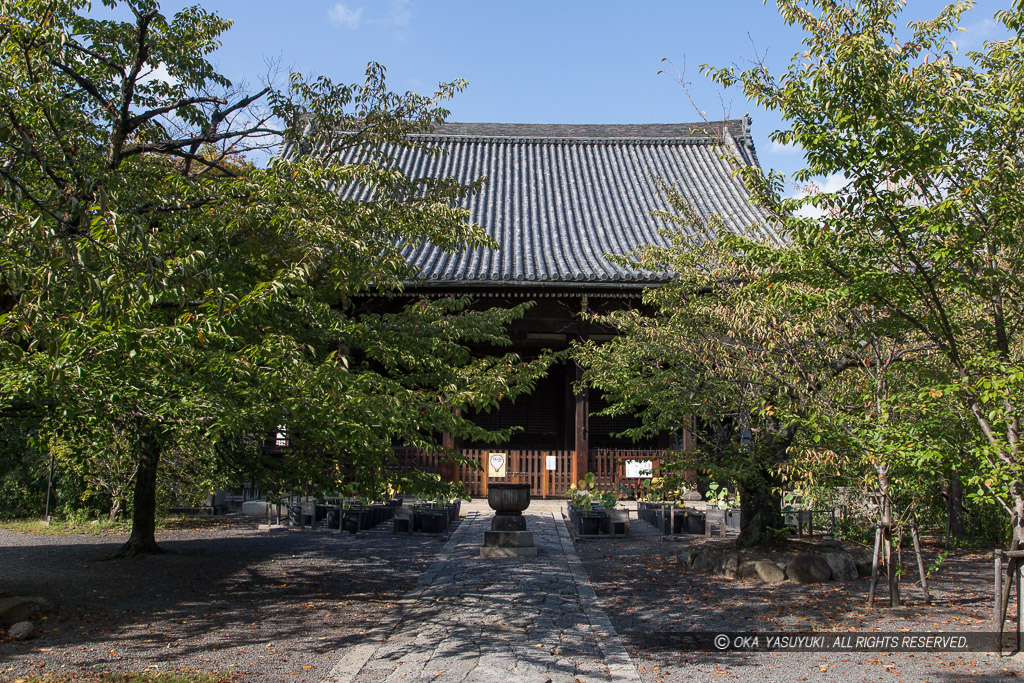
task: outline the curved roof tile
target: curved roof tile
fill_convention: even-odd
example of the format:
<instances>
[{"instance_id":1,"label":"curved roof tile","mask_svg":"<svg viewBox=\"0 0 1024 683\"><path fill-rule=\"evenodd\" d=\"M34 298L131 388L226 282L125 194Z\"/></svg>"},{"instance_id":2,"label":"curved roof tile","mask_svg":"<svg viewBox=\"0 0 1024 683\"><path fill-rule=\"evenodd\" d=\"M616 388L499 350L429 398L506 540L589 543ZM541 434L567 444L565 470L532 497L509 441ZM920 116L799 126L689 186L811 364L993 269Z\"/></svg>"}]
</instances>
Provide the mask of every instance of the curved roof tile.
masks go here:
<instances>
[{"instance_id":1,"label":"curved roof tile","mask_svg":"<svg viewBox=\"0 0 1024 683\"><path fill-rule=\"evenodd\" d=\"M729 228L738 231L755 226L769 239L779 239L763 215L750 203L748 193L724 156L727 151L746 165L758 165L750 134L750 118L693 124L587 125L448 123L415 138L443 151L438 155L421 154L415 149L400 151L399 165L416 176L453 176L464 183L486 176L488 181L478 194L463 200L474 221L499 243L499 250L467 249L458 254L446 254L431 245L408 246L404 253L428 283L635 283L664 281L665 275L628 270L608 260L607 253L624 254L645 244L665 244L658 232L666 223L650 215L652 210L669 208L655 180L661 178L691 200L701 212L721 214Z\"/></svg>"}]
</instances>

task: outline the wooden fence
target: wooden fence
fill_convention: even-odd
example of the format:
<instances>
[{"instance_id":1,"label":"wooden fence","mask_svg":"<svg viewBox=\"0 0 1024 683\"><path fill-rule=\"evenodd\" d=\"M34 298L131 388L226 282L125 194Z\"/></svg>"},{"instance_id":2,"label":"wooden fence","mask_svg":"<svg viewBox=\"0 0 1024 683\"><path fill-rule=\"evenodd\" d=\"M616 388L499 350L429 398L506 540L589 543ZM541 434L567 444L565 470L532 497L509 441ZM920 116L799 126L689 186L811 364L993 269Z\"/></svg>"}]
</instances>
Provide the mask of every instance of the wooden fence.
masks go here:
<instances>
[{"instance_id":1,"label":"wooden fence","mask_svg":"<svg viewBox=\"0 0 1024 683\"><path fill-rule=\"evenodd\" d=\"M626 461L650 461L652 466L652 475L657 476L663 452L659 450L617 449L591 449L588 457L589 471L595 475L595 486L601 490L612 491L621 497L627 490L634 498L645 477L626 477Z\"/></svg>"},{"instance_id":2,"label":"wooden fence","mask_svg":"<svg viewBox=\"0 0 1024 683\"><path fill-rule=\"evenodd\" d=\"M557 450L521 450L494 448L490 449L461 449L463 456L479 466L461 464L454 473L456 479L466 484L469 494L475 497L485 497L490 482L530 483L533 496L538 498L563 497L573 483L581 479L586 472L577 472L575 451ZM588 454L588 471L594 473L596 488L621 495L628 491L634 495L644 479L626 477L625 464L628 460L652 461L655 476L663 453L657 450L593 449ZM447 470L438 453L409 448L395 449L399 467L403 469L417 469L442 474ZM504 453L506 457L506 476L501 478L489 476L487 466L492 453ZM549 464L555 465L553 470L548 468Z\"/></svg>"}]
</instances>

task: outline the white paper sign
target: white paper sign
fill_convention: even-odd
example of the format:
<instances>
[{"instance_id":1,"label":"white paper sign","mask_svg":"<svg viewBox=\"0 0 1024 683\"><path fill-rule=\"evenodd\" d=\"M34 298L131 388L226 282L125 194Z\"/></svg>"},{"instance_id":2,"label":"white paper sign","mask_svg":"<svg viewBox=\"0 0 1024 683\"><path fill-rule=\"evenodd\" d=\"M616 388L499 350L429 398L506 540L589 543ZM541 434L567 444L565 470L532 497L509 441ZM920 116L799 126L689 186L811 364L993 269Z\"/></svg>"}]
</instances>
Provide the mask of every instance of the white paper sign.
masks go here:
<instances>
[{"instance_id":1,"label":"white paper sign","mask_svg":"<svg viewBox=\"0 0 1024 683\"><path fill-rule=\"evenodd\" d=\"M504 478L506 475L506 454L502 453L490 452L489 457L488 476L496 478Z\"/></svg>"},{"instance_id":2,"label":"white paper sign","mask_svg":"<svg viewBox=\"0 0 1024 683\"><path fill-rule=\"evenodd\" d=\"M627 460L625 463L625 478L652 478L653 462L650 460Z\"/></svg>"},{"instance_id":3,"label":"white paper sign","mask_svg":"<svg viewBox=\"0 0 1024 683\"><path fill-rule=\"evenodd\" d=\"M557 456L552 455L548 455L546 458L546 470L553 471L557 470Z\"/></svg>"}]
</instances>

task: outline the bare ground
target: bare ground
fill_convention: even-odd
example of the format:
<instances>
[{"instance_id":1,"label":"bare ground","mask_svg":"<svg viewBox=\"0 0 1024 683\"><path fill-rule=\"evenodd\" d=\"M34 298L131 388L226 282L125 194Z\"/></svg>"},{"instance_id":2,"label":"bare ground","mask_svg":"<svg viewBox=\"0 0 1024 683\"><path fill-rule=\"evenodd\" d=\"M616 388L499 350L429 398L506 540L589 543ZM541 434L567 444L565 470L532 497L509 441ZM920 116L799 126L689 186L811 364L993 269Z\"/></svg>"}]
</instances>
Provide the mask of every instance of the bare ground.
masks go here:
<instances>
[{"instance_id":1,"label":"bare ground","mask_svg":"<svg viewBox=\"0 0 1024 683\"><path fill-rule=\"evenodd\" d=\"M248 521L166 532L157 538L169 553L129 560L99 561L119 546L121 538L88 536L36 536L0 531L0 592L47 597L56 607L39 623L39 637L21 643L0 637L0 680L53 673L86 675L105 670L185 669L230 672L240 681L319 681L347 648L362 641L368 628L377 623L413 585L443 545L444 538L392 536L388 524L360 538L339 538L317 531L259 534ZM577 550L605 610L647 682L721 679L771 681L1007 681L1024 677L1021 659L999 658L993 653L711 653L652 646L647 634L704 631L900 630L977 632L990 630L992 562L988 553L956 552L941 566L932 583L933 606L923 606L919 590L908 581L904 588L909 607L866 610L867 581L805 585L728 581L698 574L677 559L687 544L663 542L649 535L637 534L629 539L577 543ZM928 549L929 562L938 550Z\"/></svg>"},{"instance_id":2,"label":"bare ground","mask_svg":"<svg viewBox=\"0 0 1024 683\"><path fill-rule=\"evenodd\" d=\"M703 540L680 543L634 540L611 544L601 541L576 546L604 609L635 660L645 681L719 680L796 681L1004 681L1024 678L1021 658L999 657L993 652L948 653L826 652L700 652L685 649L685 640L672 636L685 633L844 631L892 633L913 632L992 632L992 553L962 551L951 553L929 582L932 604L925 606L920 586L912 577L903 579L904 607L890 609L884 587L874 610L866 607L870 581L866 578L851 582L811 584L749 582L715 578L695 572L679 558L686 546ZM924 548L926 565L936 560L939 548ZM674 640L684 647L671 647ZM905 554L904 563L914 561Z\"/></svg>"},{"instance_id":3,"label":"bare ground","mask_svg":"<svg viewBox=\"0 0 1024 683\"><path fill-rule=\"evenodd\" d=\"M0 640L0 681L28 675L91 673L104 670L184 669L234 672L243 680L319 680L343 649L357 642L414 582L444 543L438 538L421 536L392 538L389 525L359 537L337 538L322 532L257 533L255 521L159 534L158 540L167 554L106 562L98 559L116 550L124 539L89 536L33 536L0 531L0 590L10 594L45 597L56 607L37 623L40 635L29 641Z\"/></svg>"}]
</instances>

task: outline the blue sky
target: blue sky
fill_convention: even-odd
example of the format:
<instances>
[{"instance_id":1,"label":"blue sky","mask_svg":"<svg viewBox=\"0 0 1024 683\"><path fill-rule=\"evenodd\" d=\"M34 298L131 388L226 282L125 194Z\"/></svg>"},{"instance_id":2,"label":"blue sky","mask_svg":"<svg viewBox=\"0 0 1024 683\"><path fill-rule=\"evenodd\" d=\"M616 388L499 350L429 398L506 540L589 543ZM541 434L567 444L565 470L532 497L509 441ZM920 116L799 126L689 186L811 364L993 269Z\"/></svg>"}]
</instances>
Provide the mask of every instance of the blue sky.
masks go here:
<instances>
[{"instance_id":1,"label":"blue sky","mask_svg":"<svg viewBox=\"0 0 1024 683\"><path fill-rule=\"evenodd\" d=\"M392 90L431 92L438 82L465 78L470 86L450 103L452 121L558 123L655 123L695 121L700 117L676 76L688 81L695 104L712 119L752 114L755 142L763 166L789 172L801 166L800 153L771 145L767 135L781 124L772 113L760 111L739 92L720 92L699 73L700 64L743 65L759 53L777 73L800 48L800 32L782 24L773 0L723 0L715 3L686 0L633 0L629 3L596 0L298 0L289 3L246 0L193 0L162 3L166 15L193 1L235 22L213 59L230 79L257 84L267 72L267 61L278 62L283 70L328 76L339 82L359 81L368 60L386 65ZM991 16L1010 0L979 0L976 9L964 18L958 44L963 52L999 35ZM907 0L907 19L931 17L945 5L934 0Z\"/></svg>"}]
</instances>

